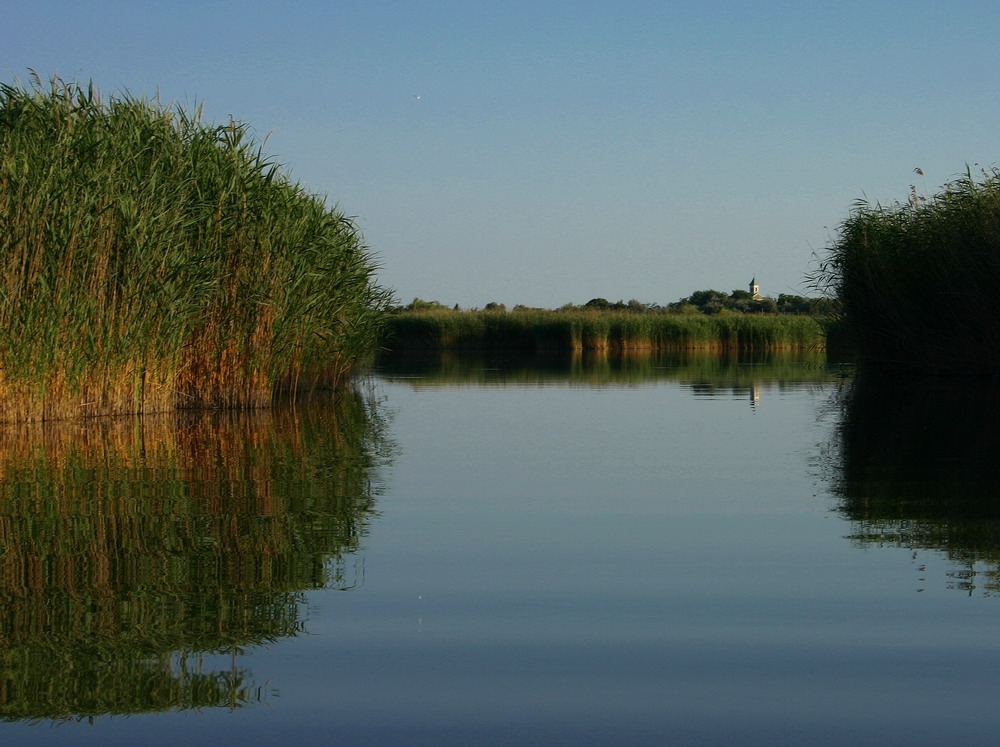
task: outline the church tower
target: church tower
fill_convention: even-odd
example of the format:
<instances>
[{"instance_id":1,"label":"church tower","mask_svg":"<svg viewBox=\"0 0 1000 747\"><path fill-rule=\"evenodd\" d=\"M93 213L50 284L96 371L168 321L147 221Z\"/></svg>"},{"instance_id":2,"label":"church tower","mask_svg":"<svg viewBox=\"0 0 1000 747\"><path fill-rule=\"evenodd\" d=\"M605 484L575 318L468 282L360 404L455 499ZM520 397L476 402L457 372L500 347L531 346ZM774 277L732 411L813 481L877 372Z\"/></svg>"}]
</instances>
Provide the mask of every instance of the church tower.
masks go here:
<instances>
[{"instance_id":1,"label":"church tower","mask_svg":"<svg viewBox=\"0 0 1000 747\"><path fill-rule=\"evenodd\" d=\"M750 283L750 294L754 300L759 300L763 298L759 291L759 286L756 281L755 276Z\"/></svg>"}]
</instances>

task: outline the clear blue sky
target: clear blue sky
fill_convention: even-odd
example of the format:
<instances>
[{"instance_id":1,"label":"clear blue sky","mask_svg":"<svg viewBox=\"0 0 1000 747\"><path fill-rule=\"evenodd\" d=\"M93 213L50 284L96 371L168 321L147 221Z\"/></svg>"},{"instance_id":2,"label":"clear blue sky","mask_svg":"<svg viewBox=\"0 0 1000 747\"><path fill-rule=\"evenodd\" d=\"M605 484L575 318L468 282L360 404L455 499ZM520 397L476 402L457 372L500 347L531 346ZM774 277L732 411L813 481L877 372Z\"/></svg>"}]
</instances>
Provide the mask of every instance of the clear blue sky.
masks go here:
<instances>
[{"instance_id":1,"label":"clear blue sky","mask_svg":"<svg viewBox=\"0 0 1000 747\"><path fill-rule=\"evenodd\" d=\"M380 281L406 303L416 297L476 308L491 301L549 307L600 298L668 303L699 289L744 289L755 275L764 294L809 293L802 280L858 197L887 202L906 198L910 183L931 193L968 164L995 165L1000 141L1000 5L991 1L760 2L504 1L173 2L8 2L0 23L0 80L27 80L27 70L95 83L106 94L125 89L190 106L203 101L206 119L247 121L293 178L355 217L382 266Z\"/></svg>"}]
</instances>

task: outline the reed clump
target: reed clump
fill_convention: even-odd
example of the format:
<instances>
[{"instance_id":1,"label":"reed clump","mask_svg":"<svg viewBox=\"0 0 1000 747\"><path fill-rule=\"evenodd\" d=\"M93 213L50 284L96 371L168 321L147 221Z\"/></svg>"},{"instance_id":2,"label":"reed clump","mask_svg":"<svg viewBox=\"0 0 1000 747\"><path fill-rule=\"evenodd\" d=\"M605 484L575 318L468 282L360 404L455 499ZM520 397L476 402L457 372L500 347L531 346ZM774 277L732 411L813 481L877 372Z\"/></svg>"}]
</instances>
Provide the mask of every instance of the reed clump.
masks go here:
<instances>
[{"instance_id":1,"label":"reed clump","mask_svg":"<svg viewBox=\"0 0 1000 747\"><path fill-rule=\"evenodd\" d=\"M263 152L247 125L234 121L216 126L202 121L200 107L193 112L123 93L104 100L94 86L53 79L45 84L34 74L29 85L0 86L0 421L31 421L81 416L160 411L190 407L256 408L268 405L276 395L339 385L361 358L375 350L390 294L375 284L376 264L352 221L292 181Z\"/></svg>"},{"instance_id":2,"label":"reed clump","mask_svg":"<svg viewBox=\"0 0 1000 747\"><path fill-rule=\"evenodd\" d=\"M385 347L395 351L420 349L443 350L503 350L537 352L568 350L606 350L610 351L712 349L736 350L823 347L823 328L817 319L811 316L742 314L694 315L668 314L636 314L625 311L551 310L499 311L495 310L463 311L439 309L427 311L405 311L394 314L388 319Z\"/></svg>"},{"instance_id":3,"label":"reed clump","mask_svg":"<svg viewBox=\"0 0 1000 747\"><path fill-rule=\"evenodd\" d=\"M912 187L909 201L885 206L858 200L813 280L818 284L829 287L841 300L845 325L862 365L948 373L976 374L1000 372L1000 171L983 169L977 176L968 171L945 186L941 192L927 199Z\"/></svg>"}]
</instances>

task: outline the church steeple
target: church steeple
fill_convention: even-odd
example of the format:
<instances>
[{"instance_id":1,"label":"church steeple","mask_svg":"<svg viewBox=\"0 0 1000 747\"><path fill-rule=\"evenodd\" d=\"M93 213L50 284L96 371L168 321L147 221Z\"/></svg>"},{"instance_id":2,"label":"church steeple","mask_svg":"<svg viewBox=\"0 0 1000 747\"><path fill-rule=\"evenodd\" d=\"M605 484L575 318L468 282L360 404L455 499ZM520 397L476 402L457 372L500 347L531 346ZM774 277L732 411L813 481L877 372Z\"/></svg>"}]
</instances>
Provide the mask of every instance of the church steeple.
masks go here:
<instances>
[{"instance_id":1,"label":"church steeple","mask_svg":"<svg viewBox=\"0 0 1000 747\"><path fill-rule=\"evenodd\" d=\"M755 276L754 276L750 283L749 290L750 288L750 293L753 299L756 300L763 298L759 291L759 285L757 284Z\"/></svg>"}]
</instances>

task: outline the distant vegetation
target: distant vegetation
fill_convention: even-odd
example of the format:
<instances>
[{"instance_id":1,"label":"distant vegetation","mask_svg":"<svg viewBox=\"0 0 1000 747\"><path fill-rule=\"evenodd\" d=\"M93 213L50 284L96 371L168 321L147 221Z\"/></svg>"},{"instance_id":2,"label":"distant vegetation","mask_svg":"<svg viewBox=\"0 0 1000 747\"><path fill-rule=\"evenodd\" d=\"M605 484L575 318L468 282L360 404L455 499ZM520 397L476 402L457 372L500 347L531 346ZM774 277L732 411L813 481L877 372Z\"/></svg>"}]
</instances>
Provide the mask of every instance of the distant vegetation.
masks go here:
<instances>
[{"instance_id":1,"label":"distant vegetation","mask_svg":"<svg viewBox=\"0 0 1000 747\"><path fill-rule=\"evenodd\" d=\"M373 283L376 266L352 221L287 178L252 139L249 126L233 121L217 126L201 122L200 114L123 94L104 100L94 88L53 79L47 86L35 75L30 86L0 85L0 386L0 422L203 407L262 407L277 394L340 385L358 360L371 353L381 337L381 322L391 296Z\"/></svg>"},{"instance_id":2,"label":"distant vegetation","mask_svg":"<svg viewBox=\"0 0 1000 747\"><path fill-rule=\"evenodd\" d=\"M921 196L912 186L909 201L885 206L858 200L814 279L817 286L832 291L842 304L845 324L863 366L883 366L947 373L1000 373L1000 173L996 169L973 175L971 169L931 197Z\"/></svg>"},{"instance_id":3,"label":"distant vegetation","mask_svg":"<svg viewBox=\"0 0 1000 747\"><path fill-rule=\"evenodd\" d=\"M728 295L712 290L700 291L667 306L630 301L613 303L599 297L579 306L571 304L552 310L516 306L508 312L505 305L491 301L482 309L464 310L418 299L404 307L397 308L388 323L388 336L383 346L392 349L503 349L527 351L573 350L690 349L694 348L757 349L820 347L824 341L824 326L833 308L830 300L785 296L775 299L755 299L746 291L734 291Z\"/></svg>"},{"instance_id":4,"label":"distant vegetation","mask_svg":"<svg viewBox=\"0 0 1000 747\"><path fill-rule=\"evenodd\" d=\"M697 291L688 296L662 306L656 303L646 303L636 300L611 302L603 298L594 298L581 305L567 303L555 311L564 312L587 311L615 311L639 314L697 314L712 315L729 312L747 314L794 314L820 316L835 314L839 307L836 301L826 297L812 298L788 294L780 294L777 299L767 297L756 299L746 290L734 290L729 294L711 289ZM408 305L395 307L394 312L463 311L459 306L448 306L438 301L427 301L417 298ZM507 305L492 300L483 306L482 311L507 311ZM511 311L549 311L541 308L515 305Z\"/></svg>"}]
</instances>

